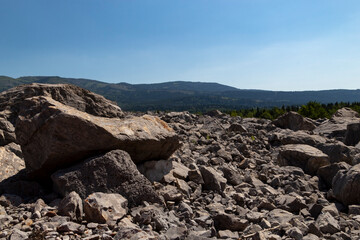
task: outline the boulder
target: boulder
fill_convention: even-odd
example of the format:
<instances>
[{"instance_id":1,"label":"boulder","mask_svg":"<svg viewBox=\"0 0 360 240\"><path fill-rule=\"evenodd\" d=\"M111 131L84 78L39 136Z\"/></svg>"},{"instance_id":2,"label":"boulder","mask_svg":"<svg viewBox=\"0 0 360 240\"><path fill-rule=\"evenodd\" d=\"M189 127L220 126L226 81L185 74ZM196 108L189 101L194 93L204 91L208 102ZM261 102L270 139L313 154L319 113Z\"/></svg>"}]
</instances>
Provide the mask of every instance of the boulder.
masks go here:
<instances>
[{"instance_id":1,"label":"boulder","mask_svg":"<svg viewBox=\"0 0 360 240\"><path fill-rule=\"evenodd\" d=\"M323 166L319 168L317 174L326 184L330 189L332 185L332 181L337 172L341 170L346 170L350 168L352 166L344 162L340 162L338 163L334 163L329 165Z\"/></svg>"},{"instance_id":2,"label":"boulder","mask_svg":"<svg viewBox=\"0 0 360 240\"><path fill-rule=\"evenodd\" d=\"M243 231L249 224L248 220L244 219L241 219L237 217L233 214L223 213L218 213L213 217L214 223L215 228L218 230L222 230L239 231Z\"/></svg>"},{"instance_id":3,"label":"boulder","mask_svg":"<svg viewBox=\"0 0 360 240\"><path fill-rule=\"evenodd\" d=\"M69 168L60 170L54 173L51 177L53 181L55 191L64 196L73 191L77 192L82 198L85 198L92 193L96 192L113 193L118 193L128 199L130 205L137 205L145 201L149 202L162 203L162 200L156 193L148 179L140 173L131 159L128 153L120 150L114 150L103 155L85 160L85 161Z\"/></svg>"},{"instance_id":4,"label":"boulder","mask_svg":"<svg viewBox=\"0 0 360 240\"><path fill-rule=\"evenodd\" d=\"M306 118L295 112L291 111L284 114L272 122L275 126L286 129L290 129L294 131L302 130L306 130L310 131L315 129L315 125L311 119Z\"/></svg>"},{"instance_id":5,"label":"boulder","mask_svg":"<svg viewBox=\"0 0 360 240\"><path fill-rule=\"evenodd\" d=\"M358 164L348 169L350 170L340 170L335 176L332 181L333 193L336 199L346 205L360 204L360 164Z\"/></svg>"},{"instance_id":6,"label":"boulder","mask_svg":"<svg viewBox=\"0 0 360 240\"><path fill-rule=\"evenodd\" d=\"M277 129L277 131L272 134L269 138L269 142L274 145L298 144L304 144L316 147L316 145L323 143L326 143L326 138L323 137L318 135L311 135L304 131L300 130L295 132L287 129Z\"/></svg>"},{"instance_id":7,"label":"boulder","mask_svg":"<svg viewBox=\"0 0 360 240\"><path fill-rule=\"evenodd\" d=\"M355 155L359 153L360 149L356 149L356 148L351 146L347 146L343 143L339 141L333 141L335 142L321 143L315 146L324 153L328 155L331 163L341 162L345 162L351 165L355 165L353 164L356 163L356 157Z\"/></svg>"},{"instance_id":8,"label":"boulder","mask_svg":"<svg viewBox=\"0 0 360 240\"><path fill-rule=\"evenodd\" d=\"M76 221L76 220L80 221L82 220L83 212L83 204L82 200L78 194L74 191L70 193L64 198L63 198L58 207L58 214L64 216L69 216L71 220Z\"/></svg>"},{"instance_id":9,"label":"boulder","mask_svg":"<svg viewBox=\"0 0 360 240\"><path fill-rule=\"evenodd\" d=\"M44 84L34 83L32 84L18 86L0 93L0 111L8 112L8 120L13 123L14 123L25 99L37 96L45 96L53 99L65 105L75 108L80 111L88 113L95 116L108 117L123 117L124 115L120 108L113 102L106 99L102 96L74 85L66 84Z\"/></svg>"},{"instance_id":10,"label":"boulder","mask_svg":"<svg viewBox=\"0 0 360 240\"><path fill-rule=\"evenodd\" d=\"M319 167L324 166L330 164L328 156L321 151L315 148L308 145L298 144L290 144L282 147L279 152L278 159L279 164L283 166L287 166L289 165L299 167L303 169L306 172L312 175L315 175Z\"/></svg>"},{"instance_id":11,"label":"boulder","mask_svg":"<svg viewBox=\"0 0 360 240\"><path fill-rule=\"evenodd\" d=\"M340 141L344 141L346 134L348 125L354 123L359 123L360 121L359 114L356 112L348 108L342 108L337 111L332 117L332 118L327 121L325 121L318 126L314 129L314 133L324 136L328 138L334 138Z\"/></svg>"},{"instance_id":12,"label":"boulder","mask_svg":"<svg viewBox=\"0 0 360 240\"><path fill-rule=\"evenodd\" d=\"M325 213L320 214L316 221L322 233L327 234L327 233L332 234L336 233L340 231L341 231L340 227L337 220L329 213L327 212Z\"/></svg>"},{"instance_id":13,"label":"boulder","mask_svg":"<svg viewBox=\"0 0 360 240\"><path fill-rule=\"evenodd\" d=\"M127 201L124 197L119 194L111 193L107 193L95 192L87 197L84 201L84 207L85 219L89 222L102 223L106 223L110 221L116 221L120 219L127 214L128 209L127 208Z\"/></svg>"},{"instance_id":14,"label":"boulder","mask_svg":"<svg viewBox=\"0 0 360 240\"><path fill-rule=\"evenodd\" d=\"M138 165L138 168L140 172L146 176L149 180L153 182L154 181L160 182L161 181L167 182L171 182L175 180L175 178L186 179L188 176L188 172L191 170L185 166L181 163L178 162L173 159L168 159L170 160L147 161L143 163Z\"/></svg>"},{"instance_id":15,"label":"boulder","mask_svg":"<svg viewBox=\"0 0 360 240\"><path fill-rule=\"evenodd\" d=\"M360 119L358 123L351 123L347 125L347 129L345 135L344 143L347 145L354 146L358 144L360 140Z\"/></svg>"},{"instance_id":16,"label":"boulder","mask_svg":"<svg viewBox=\"0 0 360 240\"><path fill-rule=\"evenodd\" d=\"M158 118L146 115L142 117L130 117L125 119L97 117L62 104L48 97L34 97L24 101L22 110L17 121L16 130L17 140L22 148L27 169L32 177L39 178L46 177L56 170L73 164L97 153L106 152L115 149L121 149L126 151L131 155L132 159L136 164L147 160L160 159L167 159L179 146L179 141L177 136L173 130L164 122Z\"/></svg>"},{"instance_id":17,"label":"boulder","mask_svg":"<svg viewBox=\"0 0 360 240\"><path fill-rule=\"evenodd\" d=\"M213 190L219 192L221 192L225 189L226 185L227 179L225 178L219 173L214 169L210 167L202 166L201 165L200 170L204 183L204 189Z\"/></svg>"},{"instance_id":18,"label":"boulder","mask_svg":"<svg viewBox=\"0 0 360 240\"><path fill-rule=\"evenodd\" d=\"M3 146L16 141L15 129L12 123L3 118L0 117L0 146Z\"/></svg>"},{"instance_id":19,"label":"boulder","mask_svg":"<svg viewBox=\"0 0 360 240\"><path fill-rule=\"evenodd\" d=\"M23 159L22 159L13 152L12 149L11 145L6 145L8 146L4 146L0 147L0 182L16 174L20 171L25 168L25 164Z\"/></svg>"}]
</instances>

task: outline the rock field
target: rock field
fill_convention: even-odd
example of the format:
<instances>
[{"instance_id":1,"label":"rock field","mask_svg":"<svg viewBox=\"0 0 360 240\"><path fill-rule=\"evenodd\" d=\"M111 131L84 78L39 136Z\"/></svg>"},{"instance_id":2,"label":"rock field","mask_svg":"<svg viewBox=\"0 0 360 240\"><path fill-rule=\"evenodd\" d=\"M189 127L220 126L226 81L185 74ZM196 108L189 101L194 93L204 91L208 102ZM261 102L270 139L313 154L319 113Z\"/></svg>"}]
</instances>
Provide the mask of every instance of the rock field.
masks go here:
<instances>
[{"instance_id":1,"label":"rock field","mask_svg":"<svg viewBox=\"0 0 360 240\"><path fill-rule=\"evenodd\" d=\"M184 112L156 113L125 113L115 104L98 95L72 85L31 84L16 87L0 94L0 239L88 239L151 239L170 240L236 239L271 240L290 239L360 239L360 116L350 109L341 109L330 119L310 120L291 111L274 121L261 119L232 117L215 110L200 116Z\"/></svg>"}]
</instances>

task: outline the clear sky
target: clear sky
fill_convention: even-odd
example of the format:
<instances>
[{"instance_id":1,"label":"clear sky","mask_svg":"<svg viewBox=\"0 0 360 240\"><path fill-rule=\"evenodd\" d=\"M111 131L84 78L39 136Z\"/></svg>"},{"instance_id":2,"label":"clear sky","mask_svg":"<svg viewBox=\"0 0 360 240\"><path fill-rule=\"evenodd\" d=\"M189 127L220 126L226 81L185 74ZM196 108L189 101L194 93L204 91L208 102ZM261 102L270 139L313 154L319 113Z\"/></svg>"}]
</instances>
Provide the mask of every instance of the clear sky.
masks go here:
<instances>
[{"instance_id":1,"label":"clear sky","mask_svg":"<svg viewBox=\"0 0 360 240\"><path fill-rule=\"evenodd\" d=\"M186 81L216 82L244 89L291 90L346 89L360 89L360 1L354 0L159 0L0 0L0 74L12 77L29 76L57 76L94 79L107 82L150 83L181 80Z\"/></svg>"}]
</instances>

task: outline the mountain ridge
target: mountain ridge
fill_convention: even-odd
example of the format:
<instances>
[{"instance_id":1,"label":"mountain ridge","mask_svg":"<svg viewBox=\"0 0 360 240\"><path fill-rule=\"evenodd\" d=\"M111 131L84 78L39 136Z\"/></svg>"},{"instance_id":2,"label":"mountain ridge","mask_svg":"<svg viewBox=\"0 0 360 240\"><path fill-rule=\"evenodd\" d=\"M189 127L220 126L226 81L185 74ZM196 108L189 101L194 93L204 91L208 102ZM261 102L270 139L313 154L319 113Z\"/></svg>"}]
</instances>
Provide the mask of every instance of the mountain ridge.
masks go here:
<instances>
[{"instance_id":1,"label":"mountain ridge","mask_svg":"<svg viewBox=\"0 0 360 240\"><path fill-rule=\"evenodd\" d=\"M316 101L321 103L342 102L360 102L360 90L348 90L344 89L322 90L296 91L278 91L247 89L241 89L217 83L211 83L183 81L178 81L148 84L132 84L123 82L117 83L107 83L95 80L80 78L64 78L56 76L30 76L17 78L13 78L5 76L0 76L0 92L21 84L38 83L66 83L76 85L102 95L111 100L117 102L120 107L127 111L141 111L154 110L177 111L206 111L212 109L235 109L259 107L274 107L305 104L310 101Z\"/></svg>"}]
</instances>

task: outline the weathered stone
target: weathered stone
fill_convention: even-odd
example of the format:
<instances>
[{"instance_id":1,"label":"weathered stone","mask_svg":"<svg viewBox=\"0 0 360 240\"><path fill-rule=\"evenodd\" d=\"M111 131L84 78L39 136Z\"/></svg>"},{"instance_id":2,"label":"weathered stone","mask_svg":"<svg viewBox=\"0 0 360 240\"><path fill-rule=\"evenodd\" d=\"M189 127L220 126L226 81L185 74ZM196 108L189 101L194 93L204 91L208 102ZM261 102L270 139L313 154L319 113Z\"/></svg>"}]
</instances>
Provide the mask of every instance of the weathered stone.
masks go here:
<instances>
[{"instance_id":1,"label":"weathered stone","mask_svg":"<svg viewBox=\"0 0 360 240\"><path fill-rule=\"evenodd\" d=\"M290 229L286 231L286 234L293 239L300 240L304 239L303 238L303 235L301 231L296 227L294 227L290 228Z\"/></svg>"},{"instance_id":2,"label":"weathered stone","mask_svg":"<svg viewBox=\"0 0 360 240\"><path fill-rule=\"evenodd\" d=\"M59 170L51 176L54 183L55 190L64 196L73 191L77 192L81 198L85 198L92 193L96 192L113 193L119 193L128 199L130 205L139 205L144 201L162 203L161 199L156 193L148 179L145 178L137 169L130 157L126 152L119 150L114 150L104 155L86 160L84 162L67 169Z\"/></svg>"},{"instance_id":3,"label":"weathered stone","mask_svg":"<svg viewBox=\"0 0 360 240\"><path fill-rule=\"evenodd\" d=\"M23 104L23 108L19 115L16 127L16 132L17 140L22 148L27 170L36 178L49 176L55 170L68 165L73 164L87 157L93 156L95 153L108 151L114 149L121 149L126 151L132 156L132 160L137 163L148 160L159 159L167 159L179 146L178 137L170 127L164 122L158 118L146 115L142 117L132 117L124 119L98 117L79 111L76 109L62 104L48 97L35 97L30 99L26 99Z\"/></svg>"},{"instance_id":4,"label":"weathered stone","mask_svg":"<svg viewBox=\"0 0 360 240\"><path fill-rule=\"evenodd\" d=\"M243 231L249 224L249 222L245 219L241 219L232 214L223 213L219 213L213 217L214 221L215 228L219 230L224 230L239 231Z\"/></svg>"},{"instance_id":5,"label":"weathered stone","mask_svg":"<svg viewBox=\"0 0 360 240\"><path fill-rule=\"evenodd\" d=\"M57 231L60 232L78 232L78 231L81 226L80 224L73 222L65 222L61 224L57 227Z\"/></svg>"},{"instance_id":6,"label":"weathered stone","mask_svg":"<svg viewBox=\"0 0 360 240\"><path fill-rule=\"evenodd\" d=\"M124 115L120 108L113 102L106 99L102 96L76 86L67 84L42 84L34 83L32 84L18 86L3 92L0 95L0 111L6 111L10 112L9 116L10 122L14 122L21 107L25 99L37 96L44 96L49 97L61 103L96 116L109 117L123 117Z\"/></svg>"},{"instance_id":7,"label":"weathered stone","mask_svg":"<svg viewBox=\"0 0 360 240\"><path fill-rule=\"evenodd\" d=\"M348 164L344 162L340 162L338 163L334 163L329 165L323 166L318 169L317 175L325 182L328 187L331 187L332 185L332 181L337 172L341 170L348 170L351 166Z\"/></svg>"},{"instance_id":8,"label":"weathered stone","mask_svg":"<svg viewBox=\"0 0 360 240\"><path fill-rule=\"evenodd\" d=\"M287 211L295 213L299 213L300 210L307 207L307 206L303 200L298 197L291 196L287 195L284 195L280 196L275 200L278 207Z\"/></svg>"},{"instance_id":9,"label":"weathered stone","mask_svg":"<svg viewBox=\"0 0 360 240\"><path fill-rule=\"evenodd\" d=\"M345 138L348 124L357 123L359 123L360 119L358 113L348 108L343 108L341 109L340 109L334 114L330 120L326 121L318 126L314 130L314 132L320 135L322 135L329 138L334 138L342 142Z\"/></svg>"},{"instance_id":10,"label":"weathered stone","mask_svg":"<svg viewBox=\"0 0 360 240\"><path fill-rule=\"evenodd\" d=\"M0 147L0 182L16 174L21 170L25 168L25 164L23 159L20 158L7 147L6 146L2 147Z\"/></svg>"},{"instance_id":11,"label":"weathered stone","mask_svg":"<svg viewBox=\"0 0 360 240\"><path fill-rule=\"evenodd\" d=\"M333 193L336 199L346 205L360 204L360 164L357 164L349 169L348 171L344 170L340 170L335 176L332 183L333 189Z\"/></svg>"},{"instance_id":12,"label":"weathered stone","mask_svg":"<svg viewBox=\"0 0 360 240\"><path fill-rule=\"evenodd\" d=\"M351 123L347 125L347 129L345 135L344 144L354 146L359 143L360 139L360 118L358 123Z\"/></svg>"},{"instance_id":13,"label":"weathered stone","mask_svg":"<svg viewBox=\"0 0 360 240\"><path fill-rule=\"evenodd\" d=\"M282 147L279 153L278 157L278 161L280 165L285 166L289 165L299 167L303 169L306 172L312 175L315 175L319 167L324 166L330 164L328 156L321 151L315 148L308 145L296 144L290 144Z\"/></svg>"},{"instance_id":14,"label":"weathered stone","mask_svg":"<svg viewBox=\"0 0 360 240\"><path fill-rule=\"evenodd\" d=\"M267 216L267 220L271 223L284 224L289 223L291 219L292 219L296 216L291 213L287 211L279 209L275 209L271 211L265 216Z\"/></svg>"},{"instance_id":15,"label":"weathered stone","mask_svg":"<svg viewBox=\"0 0 360 240\"><path fill-rule=\"evenodd\" d=\"M234 123L233 124L232 123L228 129L226 130L230 132L244 133L248 132L246 128L242 125L240 124Z\"/></svg>"},{"instance_id":16,"label":"weathered stone","mask_svg":"<svg viewBox=\"0 0 360 240\"><path fill-rule=\"evenodd\" d=\"M178 178L185 179L188 177L188 173L190 169L185 166L182 164L172 159L167 160L149 161L138 165L138 170L152 182L156 181L158 182L162 181L167 182L171 182L175 180L175 178Z\"/></svg>"},{"instance_id":17,"label":"weathered stone","mask_svg":"<svg viewBox=\"0 0 360 240\"><path fill-rule=\"evenodd\" d=\"M203 184L204 189L213 190L218 192L222 192L225 188L227 180L222 176L214 169L210 167L202 166L201 165L200 169L204 182L204 186Z\"/></svg>"},{"instance_id":18,"label":"weathered stone","mask_svg":"<svg viewBox=\"0 0 360 240\"><path fill-rule=\"evenodd\" d=\"M305 118L299 114L295 112L290 111L281 116L272 122L275 126L282 128L287 128L295 131L300 130L311 130L315 129L315 125L311 119Z\"/></svg>"},{"instance_id":19,"label":"weathered stone","mask_svg":"<svg viewBox=\"0 0 360 240\"><path fill-rule=\"evenodd\" d=\"M314 147L317 145L321 143L326 143L326 138L323 137L318 135L311 135L304 131L299 130L295 132L287 129L281 129L271 135L269 138L270 143L274 145L278 145L283 144L281 145L292 144L304 144L309 145Z\"/></svg>"},{"instance_id":20,"label":"weathered stone","mask_svg":"<svg viewBox=\"0 0 360 240\"><path fill-rule=\"evenodd\" d=\"M78 194L74 191L72 191L64 198L63 198L58 207L58 214L61 215L65 216L69 216L71 220L76 220L80 221L82 219L83 213L83 205L82 200Z\"/></svg>"},{"instance_id":21,"label":"weathered stone","mask_svg":"<svg viewBox=\"0 0 360 240\"><path fill-rule=\"evenodd\" d=\"M350 146L346 146L344 143L337 141L338 142L325 143L321 143L316 146L321 151L329 156L329 159L331 163L341 162L345 162L351 165L352 165L356 164L355 155L360 151L354 147Z\"/></svg>"},{"instance_id":22,"label":"weathered stone","mask_svg":"<svg viewBox=\"0 0 360 240\"><path fill-rule=\"evenodd\" d=\"M329 213L324 213L320 214L316 221L316 222L318 225L321 232L326 234L327 233L333 234L340 231L340 227L338 223L334 217Z\"/></svg>"},{"instance_id":23,"label":"weathered stone","mask_svg":"<svg viewBox=\"0 0 360 240\"><path fill-rule=\"evenodd\" d=\"M116 221L120 219L127 214L127 201L124 197L119 194L113 193L103 193L97 192L89 195L84 201L84 211L86 220L98 223L105 223L111 221Z\"/></svg>"},{"instance_id":24,"label":"weathered stone","mask_svg":"<svg viewBox=\"0 0 360 240\"><path fill-rule=\"evenodd\" d=\"M348 214L349 212L349 214L360 215L360 205L351 205L347 207L349 208Z\"/></svg>"}]
</instances>

